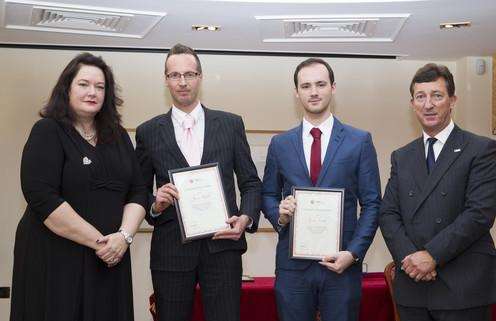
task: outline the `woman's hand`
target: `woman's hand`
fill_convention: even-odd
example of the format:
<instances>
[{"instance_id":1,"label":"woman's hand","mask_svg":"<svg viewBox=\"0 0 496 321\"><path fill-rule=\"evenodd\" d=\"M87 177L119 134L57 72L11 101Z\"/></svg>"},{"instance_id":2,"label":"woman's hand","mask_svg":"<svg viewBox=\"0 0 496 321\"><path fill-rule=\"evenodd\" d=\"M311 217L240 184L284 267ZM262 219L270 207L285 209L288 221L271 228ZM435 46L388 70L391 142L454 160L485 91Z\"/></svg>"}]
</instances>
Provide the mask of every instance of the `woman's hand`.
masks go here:
<instances>
[{"instance_id":1,"label":"woman's hand","mask_svg":"<svg viewBox=\"0 0 496 321\"><path fill-rule=\"evenodd\" d=\"M119 263L128 248L128 245L124 239L124 235L119 232L117 232L105 236L96 241L100 244L105 244L102 248L96 251L96 255L110 267L112 267Z\"/></svg>"}]
</instances>

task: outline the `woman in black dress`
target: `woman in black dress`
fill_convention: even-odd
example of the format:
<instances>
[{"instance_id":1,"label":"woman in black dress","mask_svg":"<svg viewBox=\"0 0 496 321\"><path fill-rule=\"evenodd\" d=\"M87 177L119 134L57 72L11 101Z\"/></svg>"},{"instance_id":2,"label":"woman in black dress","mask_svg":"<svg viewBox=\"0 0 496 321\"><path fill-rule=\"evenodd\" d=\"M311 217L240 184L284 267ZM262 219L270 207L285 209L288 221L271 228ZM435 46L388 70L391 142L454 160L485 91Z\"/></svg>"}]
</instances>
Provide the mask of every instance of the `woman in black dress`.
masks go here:
<instances>
[{"instance_id":1,"label":"woman in black dress","mask_svg":"<svg viewBox=\"0 0 496 321\"><path fill-rule=\"evenodd\" d=\"M33 127L23 151L21 167L21 186L28 206L17 228L14 252L14 262L10 321L88 321L133 320L133 307L130 254L128 248L145 214L146 192L130 138L120 124L120 116L116 108L123 103L116 93L116 87L111 70L100 57L95 57L87 52L75 57L62 72L47 104L40 113L42 117Z\"/></svg>"}]
</instances>

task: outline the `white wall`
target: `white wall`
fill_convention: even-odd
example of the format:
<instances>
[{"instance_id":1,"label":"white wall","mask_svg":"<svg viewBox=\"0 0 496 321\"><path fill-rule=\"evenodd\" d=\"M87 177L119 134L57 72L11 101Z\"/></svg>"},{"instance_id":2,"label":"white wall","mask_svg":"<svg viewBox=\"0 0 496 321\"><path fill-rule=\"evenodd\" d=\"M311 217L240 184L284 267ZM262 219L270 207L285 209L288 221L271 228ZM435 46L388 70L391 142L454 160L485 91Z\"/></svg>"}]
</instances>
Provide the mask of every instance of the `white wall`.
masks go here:
<instances>
[{"instance_id":1,"label":"white wall","mask_svg":"<svg viewBox=\"0 0 496 321\"><path fill-rule=\"evenodd\" d=\"M37 118L37 112L42 106L62 69L76 53L71 51L15 49L2 48L0 52L0 136L2 155L1 162L2 184L0 196L0 286L10 286L15 229L25 206L19 183L19 167L22 148L32 125ZM378 153L383 190L389 174L389 156L391 151L407 143L419 135L419 128L409 107L409 82L415 71L428 61L410 61L328 58L336 73L337 91L333 110L340 120L371 132ZM293 95L292 75L295 67L304 58L292 57L270 57L202 55L204 78L202 101L208 106L242 115L247 129L285 130L298 125L301 113ZM121 85L125 103L122 112L125 127L132 128L155 115L166 112L171 99L163 85L164 54L98 52L113 68L117 81ZM491 77L489 72L482 76L475 75L473 65L474 56L456 61L438 61L447 65L455 75L460 99L455 115L455 121L467 129L487 136L491 135L490 121ZM148 266L150 233L140 233L132 246L133 276L136 320L150 320L147 309L148 297L152 290ZM248 235L249 250L244 256L244 272L253 276L273 275L275 245L277 241L275 232ZM382 271L390 258L379 231L365 259L369 271ZM9 300L0 299L0 320L8 320ZM485 57L490 72L491 59Z\"/></svg>"}]
</instances>

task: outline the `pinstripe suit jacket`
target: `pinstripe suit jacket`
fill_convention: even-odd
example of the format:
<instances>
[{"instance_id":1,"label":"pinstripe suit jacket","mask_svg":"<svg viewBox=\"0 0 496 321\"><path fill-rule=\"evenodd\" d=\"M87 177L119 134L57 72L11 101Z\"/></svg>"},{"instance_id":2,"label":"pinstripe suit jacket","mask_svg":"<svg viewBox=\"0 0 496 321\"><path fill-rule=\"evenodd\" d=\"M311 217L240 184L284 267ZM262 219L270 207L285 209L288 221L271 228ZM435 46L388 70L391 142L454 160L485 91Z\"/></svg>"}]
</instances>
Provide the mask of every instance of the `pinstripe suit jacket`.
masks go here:
<instances>
[{"instance_id":1,"label":"pinstripe suit jacket","mask_svg":"<svg viewBox=\"0 0 496 321\"><path fill-rule=\"evenodd\" d=\"M246 138L244 125L241 117L230 113L208 109L203 106L205 114L204 146L201 165L218 161L227 203L231 215L245 214L253 218L253 223L248 232L255 232L258 225L261 203L261 183L257 175L255 166L251 158L250 151ZM174 206L170 206L158 218L152 218L148 213L146 219L154 228L151 245L150 266L151 270L176 271L186 271L194 269L197 263L201 242L207 242L208 249L212 253L228 250L238 250L243 253L247 247L244 235L237 241L229 240L215 240L207 239L193 241L187 244L181 244L180 230L176 212ZM166 114L158 116L142 124L137 128L136 137L137 146L136 151L137 155L149 193L149 209L154 200L153 191L154 177L157 186L161 186L169 182L168 169L189 167L177 144L171 117L171 110ZM236 201L234 178L235 172L241 196L241 202L239 210Z\"/></svg>"},{"instance_id":2,"label":"pinstripe suit jacket","mask_svg":"<svg viewBox=\"0 0 496 321\"><path fill-rule=\"evenodd\" d=\"M420 250L427 250L437 262L437 280L429 282L421 281L417 283L397 268L394 286L394 295L397 303L405 306L424 307L431 309L461 309L491 304L496 301L496 251L490 232L496 213L496 142L488 138L475 135L455 126L440 154L430 175L427 174L423 139L420 138L392 153L391 160L391 174L383 200L380 217L380 226L387 245L398 267L405 256Z\"/></svg>"}]
</instances>

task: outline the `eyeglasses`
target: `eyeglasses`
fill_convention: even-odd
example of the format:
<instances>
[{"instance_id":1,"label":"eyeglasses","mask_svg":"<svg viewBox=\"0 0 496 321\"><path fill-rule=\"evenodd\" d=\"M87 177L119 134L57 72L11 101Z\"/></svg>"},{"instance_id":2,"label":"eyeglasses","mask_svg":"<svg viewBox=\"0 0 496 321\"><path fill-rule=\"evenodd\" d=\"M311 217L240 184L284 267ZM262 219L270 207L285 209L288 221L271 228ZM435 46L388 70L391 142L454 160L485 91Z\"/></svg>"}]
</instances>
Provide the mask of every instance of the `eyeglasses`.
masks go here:
<instances>
[{"instance_id":1,"label":"eyeglasses","mask_svg":"<svg viewBox=\"0 0 496 321\"><path fill-rule=\"evenodd\" d=\"M176 72L172 72L166 75L166 78L172 81L180 81L183 76L186 82L187 81L191 81L197 78L200 74L199 72L190 72L192 71L183 73Z\"/></svg>"}]
</instances>

